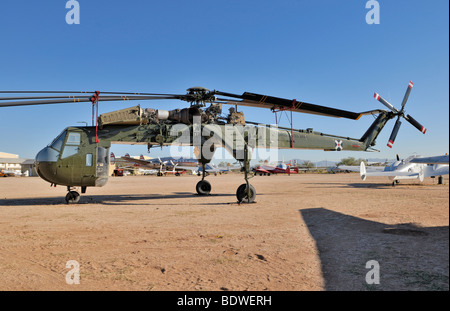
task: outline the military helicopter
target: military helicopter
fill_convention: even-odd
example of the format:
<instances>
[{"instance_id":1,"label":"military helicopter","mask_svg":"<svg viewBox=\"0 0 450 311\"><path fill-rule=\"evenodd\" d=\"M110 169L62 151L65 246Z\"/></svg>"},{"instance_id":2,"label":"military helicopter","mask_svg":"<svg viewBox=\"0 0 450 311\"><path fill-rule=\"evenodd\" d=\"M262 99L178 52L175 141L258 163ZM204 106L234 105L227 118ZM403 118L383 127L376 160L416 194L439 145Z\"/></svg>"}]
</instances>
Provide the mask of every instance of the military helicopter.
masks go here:
<instances>
[{"instance_id":1,"label":"military helicopter","mask_svg":"<svg viewBox=\"0 0 450 311\"><path fill-rule=\"evenodd\" d=\"M37 154L35 162L38 175L53 186L59 185L66 186L68 192L65 199L68 204L80 202L80 195L76 188L81 187L81 193L85 193L88 187L100 187L106 185L109 175L109 151L112 144L130 143L147 145L149 149L155 146L194 146L197 151L196 156L203 169L202 177L196 186L196 192L200 195L209 195L212 189L211 185L205 178L205 165L210 162L217 147L224 147L242 166L245 182L237 188L236 196L239 203L255 203L256 189L249 183L250 175L251 148L271 148L316 149L328 151L372 151L377 137L388 121L398 117L387 146L392 147L403 118L425 134L426 129L409 115L404 114L405 105L413 86L410 81L400 111L375 92L375 98L390 110L375 110L359 113L307 103L300 101L246 92L240 95L198 87L189 88L185 94L130 93L116 92L32 91L0 91L5 94L18 94L11 97L0 97L0 107L49 104L92 102L93 122L91 126L67 127L46 147ZM284 111L297 112L357 120L364 115L376 115L375 120L360 139L321 133L310 129L302 130L290 128L273 126L246 121L243 113L237 111L237 106L245 106L271 109L273 112ZM168 111L135 106L98 115L98 102L117 101L137 101L139 100L181 100L189 103L190 107ZM222 105L231 105L228 115L222 116Z\"/></svg>"}]
</instances>

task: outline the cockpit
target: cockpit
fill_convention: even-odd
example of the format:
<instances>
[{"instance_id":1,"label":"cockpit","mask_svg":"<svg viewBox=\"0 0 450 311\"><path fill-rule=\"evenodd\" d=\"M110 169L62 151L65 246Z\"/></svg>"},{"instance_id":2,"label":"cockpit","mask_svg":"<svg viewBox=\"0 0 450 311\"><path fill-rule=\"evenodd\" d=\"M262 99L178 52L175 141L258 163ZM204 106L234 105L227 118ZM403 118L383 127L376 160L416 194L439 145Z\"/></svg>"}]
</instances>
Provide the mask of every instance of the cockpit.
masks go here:
<instances>
[{"instance_id":1,"label":"cockpit","mask_svg":"<svg viewBox=\"0 0 450 311\"><path fill-rule=\"evenodd\" d=\"M81 133L77 132L68 132L66 128L62 133L55 138L48 146L39 152L36 158L36 162L56 162L59 158L64 159L74 155L79 152L79 148L81 141Z\"/></svg>"}]
</instances>

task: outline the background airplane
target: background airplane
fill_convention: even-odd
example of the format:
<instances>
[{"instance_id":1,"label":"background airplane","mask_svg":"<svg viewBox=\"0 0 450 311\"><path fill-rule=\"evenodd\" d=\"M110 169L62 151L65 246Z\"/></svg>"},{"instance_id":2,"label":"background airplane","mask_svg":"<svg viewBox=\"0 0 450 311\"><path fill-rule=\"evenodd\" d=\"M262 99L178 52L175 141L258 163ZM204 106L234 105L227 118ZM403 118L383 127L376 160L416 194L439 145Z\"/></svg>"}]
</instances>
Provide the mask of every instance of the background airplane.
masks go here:
<instances>
[{"instance_id":1,"label":"background airplane","mask_svg":"<svg viewBox=\"0 0 450 311\"><path fill-rule=\"evenodd\" d=\"M143 155L141 154L139 159L133 158L128 153L124 156L120 158L127 163L131 163L135 167L139 167L139 170L146 174L155 174L158 176L163 176L167 174L174 174L177 176L186 172L186 171L197 172L198 170L198 163L196 159L180 158L175 158L169 157L153 159L145 159Z\"/></svg>"},{"instance_id":2,"label":"background airplane","mask_svg":"<svg viewBox=\"0 0 450 311\"><path fill-rule=\"evenodd\" d=\"M264 165L260 165L255 168L254 169L255 174L259 174L260 176L265 175L271 176L269 175L272 174L297 174L299 171L298 167L292 168L290 166L283 163L281 163L276 166Z\"/></svg>"},{"instance_id":3,"label":"background airplane","mask_svg":"<svg viewBox=\"0 0 450 311\"><path fill-rule=\"evenodd\" d=\"M397 160L389 166L383 167L366 167L363 161L358 169L352 167L346 167L347 170L359 171L362 180L366 180L367 176L385 176L392 180L392 184L394 185L403 179L418 179L422 182L425 177L439 177L439 183L442 184L442 175L449 175L449 162L448 155L432 157L422 157L415 155L411 156L404 160L400 160L397 154Z\"/></svg>"},{"instance_id":4,"label":"background airplane","mask_svg":"<svg viewBox=\"0 0 450 311\"><path fill-rule=\"evenodd\" d=\"M0 177L12 177L16 176L16 172L2 169L0 171Z\"/></svg>"}]
</instances>

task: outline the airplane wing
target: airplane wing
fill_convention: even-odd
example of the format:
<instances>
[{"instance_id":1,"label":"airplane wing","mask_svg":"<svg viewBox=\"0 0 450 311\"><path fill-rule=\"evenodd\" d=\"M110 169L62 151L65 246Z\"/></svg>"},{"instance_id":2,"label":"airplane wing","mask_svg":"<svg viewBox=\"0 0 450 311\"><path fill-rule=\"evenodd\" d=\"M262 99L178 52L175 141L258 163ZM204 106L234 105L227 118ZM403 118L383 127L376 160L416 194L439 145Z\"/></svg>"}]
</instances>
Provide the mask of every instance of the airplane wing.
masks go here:
<instances>
[{"instance_id":1,"label":"airplane wing","mask_svg":"<svg viewBox=\"0 0 450 311\"><path fill-rule=\"evenodd\" d=\"M356 172L360 172L360 166L349 166L341 165L343 166L338 166L338 169L352 171ZM371 172L383 172L385 168L386 167L380 166L368 166L370 167L366 167L366 171Z\"/></svg>"},{"instance_id":2,"label":"airplane wing","mask_svg":"<svg viewBox=\"0 0 450 311\"><path fill-rule=\"evenodd\" d=\"M415 158L410 161L412 163L432 164L449 164L449 155L444 155L442 156L437 156L427 157Z\"/></svg>"},{"instance_id":3,"label":"airplane wing","mask_svg":"<svg viewBox=\"0 0 450 311\"><path fill-rule=\"evenodd\" d=\"M144 167L153 168L159 168L159 164L157 163L150 162L145 160L136 159L129 157L120 157L124 160L128 162L135 163L140 165Z\"/></svg>"},{"instance_id":4,"label":"airplane wing","mask_svg":"<svg viewBox=\"0 0 450 311\"><path fill-rule=\"evenodd\" d=\"M197 172L198 170L198 166L180 166L178 165L174 168L177 170L181 170L190 171Z\"/></svg>"},{"instance_id":5,"label":"airplane wing","mask_svg":"<svg viewBox=\"0 0 450 311\"><path fill-rule=\"evenodd\" d=\"M427 167L427 169L425 171L425 177L429 177L447 175L449 174L449 166L447 165L437 165L437 167L436 168L432 167Z\"/></svg>"},{"instance_id":6,"label":"airplane wing","mask_svg":"<svg viewBox=\"0 0 450 311\"><path fill-rule=\"evenodd\" d=\"M261 168L258 168L254 171L258 172L265 173L272 173L269 171Z\"/></svg>"}]
</instances>

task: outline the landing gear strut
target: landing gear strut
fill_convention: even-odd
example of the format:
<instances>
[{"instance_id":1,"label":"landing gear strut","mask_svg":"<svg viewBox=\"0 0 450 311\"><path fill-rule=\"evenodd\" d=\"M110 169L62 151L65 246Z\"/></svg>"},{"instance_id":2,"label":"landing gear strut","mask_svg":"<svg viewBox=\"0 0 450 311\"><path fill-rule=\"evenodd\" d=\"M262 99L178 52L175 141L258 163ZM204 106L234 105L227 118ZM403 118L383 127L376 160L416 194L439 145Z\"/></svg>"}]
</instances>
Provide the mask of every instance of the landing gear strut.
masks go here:
<instances>
[{"instance_id":1,"label":"landing gear strut","mask_svg":"<svg viewBox=\"0 0 450 311\"><path fill-rule=\"evenodd\" d=\"M196 186L196 190L199 195L209 195L211 191L212 188L210 183L206 180L205 179L206 174L205 169L206 163L203 163L202 161L202 180L198 182Z\"/></svg>"}]
</instances>

